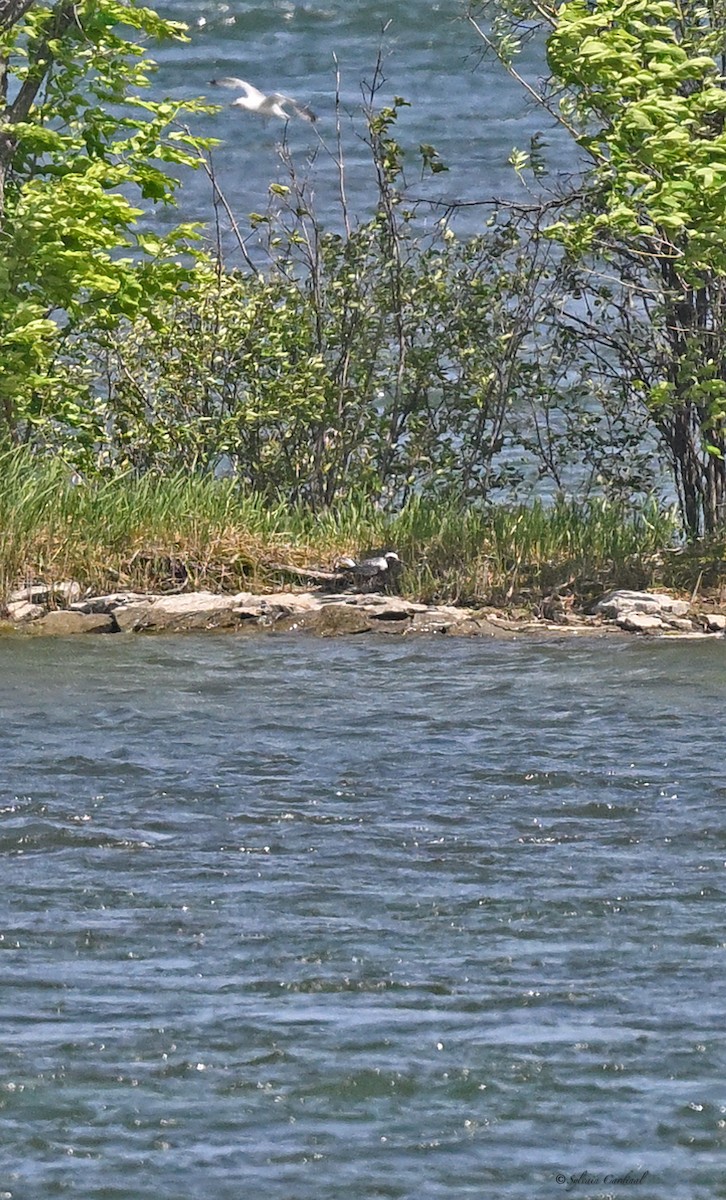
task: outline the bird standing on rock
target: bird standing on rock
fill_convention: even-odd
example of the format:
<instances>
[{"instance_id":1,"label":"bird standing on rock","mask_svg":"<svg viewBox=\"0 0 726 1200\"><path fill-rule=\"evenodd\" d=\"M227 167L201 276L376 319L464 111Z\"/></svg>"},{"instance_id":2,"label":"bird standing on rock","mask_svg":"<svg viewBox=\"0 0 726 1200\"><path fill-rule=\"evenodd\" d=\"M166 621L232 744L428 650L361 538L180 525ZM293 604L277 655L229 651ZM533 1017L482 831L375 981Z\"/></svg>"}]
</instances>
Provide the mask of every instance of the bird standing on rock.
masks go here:
<instances>
[{"instance_id":1,"label":"bird standing on rock","mask_svg":"<svg viewBox=\"0 0 726 1200\"><path fill-rule=\"evenodd\" d=\"M352 576L354 580L366 585L372 589L377 585L390 582L402 569L403 565L398 554L393 551L378 550L369 552L357 560L347 556L337 560L336 569L339 573Z\"/></svg>"},{"instance_id":2,"label":"bird standing on rock","mask_svg":"<svg viewBox=\"0 0 726 1200\"><path fill-rule=\"evenodd\" d=\"M230 106L259 114L264 118L272 116L288 121L293 115L312 123L317 120L317 116L310 108L279 92L265 93L243 80L233 77L225 77L209 81L211 86L233 88L244 93L232 102Z\"/></svg>"}]
</instances>

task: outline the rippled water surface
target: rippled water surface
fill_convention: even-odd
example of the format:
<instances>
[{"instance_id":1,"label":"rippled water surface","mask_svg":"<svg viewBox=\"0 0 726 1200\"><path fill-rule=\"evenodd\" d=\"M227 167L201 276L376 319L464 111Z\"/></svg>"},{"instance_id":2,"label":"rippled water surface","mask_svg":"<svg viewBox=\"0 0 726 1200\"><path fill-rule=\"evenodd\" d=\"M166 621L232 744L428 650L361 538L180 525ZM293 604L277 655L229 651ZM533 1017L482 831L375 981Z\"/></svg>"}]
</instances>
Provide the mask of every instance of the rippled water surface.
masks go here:
<instances>
[{"instance_id":1,"label":"rippled water surface","mask_svg":"<svg viewBox=\"0 0 726 1200\"><path fill-rule=\"evenodd\" d=\"M277 156L284 124L227 107L235 93L208 86L211 79L237 75L266 91L278 89L313 107L319 118L315 126L292 120L286 132L299 177L308 180L308 201L328 227L341 228L336 150L335 60L339 66L341 87L340 124L350 216L365 219L373 209L373 177L360 114L363 91L370 85L380 51L384 73L376 103L389 105L396 94L408 101L394 133L407 150L407 183L410 196L424 195L444 201L481 202L499 195L531 200L507 163L513 147L528 149L530 136L541 132L546 139L548 164L553 173L572 170L575 160L571 145L547 116L534 109L524 91L496 64L481 62L483 43L462 17L467 5L461 0L411 4L398 0L363 0L355 4L334 0L297 4L290 0L270 0L265 6L242 0L172 0L157 6L165 16L188 23L190 43L150 48L159 65L152 94L180 99L202 96L225 107L217 115L192 118L193 129L221 140L214 159L218 180L243 229L249 212L265 207L269 181L288 182L288 172ZM212 210L209 184L202 172L185 177L180 200L182 217L209 221ZM417 146L433 143L450 170L422 181ZM457 228L468 233L481 229L490 210L466 207L459 215ZM526 50L521 69L535 85L541 72L535 51ZM236 262L234 239L226 244L231 266ZM174 215L160 211L157 219L168 224ZM437 219L447 209L437 208L429 219Z\"/></svg>"},{"instance_id":2,"label":"rippled water surface","mask_svg":"<svg viewBox=\"0 0 726 1200\"><path fill-rule=\"evenodd\" d=\"M576 1196L707 1198L722 1194L726 1061L723 1036L724 895L726 848L722 754L726 672L723 643L413 641L225 637L119 638L1 642L0 809L3 1058L0 1063L0 1191L7 1197L290 1199L502 1197L516 1200L566 1194L569 1177L587 1170L597 1183L573 1185ZM603 1178L627 1172L643 1182L611 1186Z\"/></svg>"}]
</instances>

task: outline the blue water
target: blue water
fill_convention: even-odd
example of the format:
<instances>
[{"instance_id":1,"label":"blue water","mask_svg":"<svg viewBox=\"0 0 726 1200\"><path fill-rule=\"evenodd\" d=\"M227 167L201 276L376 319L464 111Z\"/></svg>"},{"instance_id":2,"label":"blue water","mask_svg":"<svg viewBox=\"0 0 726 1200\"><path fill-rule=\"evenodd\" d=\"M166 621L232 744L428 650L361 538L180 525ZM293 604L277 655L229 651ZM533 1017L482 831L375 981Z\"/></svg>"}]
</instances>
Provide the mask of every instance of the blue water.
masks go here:
<instances>
[{"instance_id":1,"label":"blue water","mask_svg":"<svg viewBox=\"0 0 726 1200\"><path fill-rule=\"evenodd\" d=\"M369 0L353 5L336 0L297 5L290 0L271 0L263 6L242 0L234 2L176 0L158 7L164 15L189 24L190 44L151 48L159 66L152 94L180 98L202 96L225 107L218 115L193 119L192 129L220 139L214 162L219 181L242 226L248 213L265 208L268 183L289 180L278 153L283 123L263 123L258 117L226 107L235 94L208 87L210 79L227 75L242 77L265 90L280 90L313 107L320 116L315 128L297 120L288 124L287 135L298 173L312 189L315 210L328 227L341 227L335 152L335 56L341 75L342 132L348 196L352 217L363 219L370 215L374 193L361 113L362 89L372 81L377 55L382 54L384 80L377 98L381 105L400 95L412 106L402 110L397 133L408 153L407 180L409 195L473 204L503 196L528 201L530 197L507 163L513 147L528 148L533 133L545 135L552 174L571 171L576 161L571 147L546 115L536 110L520 87L495 63L481 61L482 42L463 18L466 5L457 0L412 5L401 0ZM209 183L201 173L186 175L180 201L183 218L209 221L212 209ZM450 171L422 181L417 149L420 143L434 144ZM464 234L481 229L491 209L477 206L461 210L455 226ZM525 52L521 68L535 86L544 69L534 47ZM445 213L444 207L430 211L429 223ZM168 223L170 215L161 213L158 219ZM234 263L233 241L227 247Z\"/></svg>"},{"instance_id":2,"label":"blue water","mask_svg":"<svg viewBox=\"0 0 726 1200\"><path fill-rule=\"evenodd\" d=\"M126 1200L370 1198L605 1196L699 1200L723 1194L726 1055L723 1036L723 903L726 880L726 826L721 756L726 670L723 642L346 640L209 636L12 641L0 643L0 797L2 1020L5 1050L0 1065L0 1193L11 1200L64 1196ZM639 1185L603 1182L627 1171L645 1177Z\"/></svg>"}]
</instances>

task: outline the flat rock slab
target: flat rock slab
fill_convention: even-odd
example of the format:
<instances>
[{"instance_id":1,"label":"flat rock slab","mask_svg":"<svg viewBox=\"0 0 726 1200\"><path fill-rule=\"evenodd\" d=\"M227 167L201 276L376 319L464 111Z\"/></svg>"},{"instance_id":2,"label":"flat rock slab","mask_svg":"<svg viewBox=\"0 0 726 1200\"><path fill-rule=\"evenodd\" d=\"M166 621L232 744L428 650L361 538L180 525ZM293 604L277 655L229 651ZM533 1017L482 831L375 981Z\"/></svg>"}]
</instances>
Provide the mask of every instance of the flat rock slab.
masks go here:
<instances>
[{"instance_id":1,"label":"flat rock slab","mask_svg":"<svg viewBox=\"0 0 726 1200\"><path fill-rule=\"evenodd\" d=\"M684 618L691 608L687 601L675 599L665 594L622 590L617 590L603 596L595 606L595 612L604 617L616 620L631 612L643 613L651 616Z\"/></svg>"},{"instance_id":2,"label":"flat rock slab","mask_svg":"<svg viewBox=\"0 0 726 1200\"><path fill-rule=\"evenodd\" d=\"M369 595L363 594L357 598L354 603L374 619L389 620L401 619L429 611L426 605L414 602L395 596L387 596L379 594Z\"/></svg>"},{"instance_id":3,"label":"flat rock slab","mask_svg":"<svg viewBox=\"0 0 726 1200\"><path fill-rule=\"evenodd\" d=\"M231 627L238 625L241 619L234 611L239 602L238 596L220 596L209 593L202 592L168 596L162 596L137 603L123 604L112 609L112 615L121 631L136 632L145 631L170 632Z\"/></svg>"},{"instance_id":4,"label":"flat rock slab","mask_svg":"<svg viewBox=\"0 0 726 1200\"><path fill-rule=\"evenodd\" d=\"M694 624L692 620L688 618L681 618L673 617L668 620L668 625L671 630L684 633L690 633L694 631Z\"/></svg>"},{"instance_id":5,"label":"flat rock slab","mask_svg":"<svg viewBox=\"0 0 726 1200\"><path fill-rule=\"evenodd\" d=\"M456 621L447 613L433 611L431 612L419 612L414 614L409 623L408 633L429 634L434 633L443 634L450 630L453 625L465 623L465 614L460 615Z\"/></svg>"},{"instance_id":6,"label":"flat rock slab","mask_svg":"<svg viewBox=\"0 0 726 1200\"><path fill-rule=\"evenodd\" d=\"M54 597L59 596L68 604L79 599L82 594L82 589L80 584L73 580L68 580L55 584L48 584L42 583L28 584L11 592L7 599L8 605L21 601L25 601L37 604L48 604Z\"/></svg>"},{"instance_id":7,"label":"flat rock slab","mask_svg":"<svg viewBox=\"0 0 726 1200\"><path fill-rule=\"evenodd\" d=\"M376 634L380 634L398 636L402 636L409 633L411 629L411 621L406 617L387 618L389 619L374 618L370 623L370 627Z\"/></svg>"},{"instance_id":8,"label":"flat rock slab","mask_svg":"<svg viewBox=\"0 0 726 1200\"><path fill-rule=\"evenodd\" d=\"M311 593L285 593L255 595L248 593L239 594L235 599L233 611L244 621L254 620L264 626L273 625L286 616L314 610L320 607L319 600Z\"/></svg>"},{"instance_id":9,"label":"flat rock slab","mask_svg":"<svg viewBox=\"0 0 726 1200\"><path fill-rule=\"evenodd\" d=\"M15 600L7 603L7 610L10 620L18 624L28 623L33 622L42 617L47 610L41 605L27 600Z\"/></svg>"},{"instance_id":10,"label":"flat rock slab","mask_svg":"<svg viewBox=\"0 0 726 1200\"><path fill-rule=\"evenodd\" d=\"M50 611L42 618L26 626L24 631L35 636L64 636L82 634L113 633L118 632L118 627L113 617L106 614L89 614L67 610Z\"/></svg>"},{"instance_id":11,"label":"flat rock slab","mask_svg":"<svg viewBox=\"0 0 726 1200\"><path fill-rule=\"evenodd\" d=\"M326 605L319 609L284 616L275 623L275 632L306 632L324 637L329 637L370 632L375 625L365 614L355 607L344 604Z\"/></svg>"},{"instance_id":12,"label":"flat rock slab","mask_svg":"<svg viewBox=\"0 0 726 1200\"><path fill-rule=\"evenodd\" d=\"M667 628L666 624L660 617L637 611L624 614L618 618L617 623L619 627L627 631L645 633L658 632L662 632Z\"/></svg>"},{"instance_id":13,"label":"flat rock slab","mask_svg":"<svg viewBox=\"0 0 726 1200\"><path fill-rule=\"evenodd\" d=\"M153 594L143 593L117 592L108 594L90 597L70 604L69 608L73 611L89 613L110 613L121 606L134 603L148 602L155 598Z\"/></svg>"},{"instance_id":14,"label":"flat rock slab","mask_svg":"<svg viewBox=\"0 0 726 1200\"><path fill-rule=\"evenodd\" d=\"M482 617L466 617L462 620L448 625L444 631L447 637L478 637L504 639L511 640L517 637L517 631L497 623L492 622Z\"/></svg>"}]
</instances>

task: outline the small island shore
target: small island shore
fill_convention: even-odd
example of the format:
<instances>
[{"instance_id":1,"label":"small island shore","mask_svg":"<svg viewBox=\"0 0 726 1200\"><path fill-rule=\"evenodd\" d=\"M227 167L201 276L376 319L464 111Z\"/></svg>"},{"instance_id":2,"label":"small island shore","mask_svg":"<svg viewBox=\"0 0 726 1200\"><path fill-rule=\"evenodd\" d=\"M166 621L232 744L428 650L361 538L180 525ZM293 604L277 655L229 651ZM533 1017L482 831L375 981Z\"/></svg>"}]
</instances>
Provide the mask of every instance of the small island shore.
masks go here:
<instances>
[{"instance_id":1,"label":"small island shore","mask_svg":"<svg viewBox=\"0 0 726 1200\"><path fill-rule=\"evenodd\" d=\"M14 451L3 456L0 483L0 634L24 636L207 630L272 634L521 637L636 633L649 636L694 637L720 635L726 627L726 549L721 539L679 542L674 516L651 503L635 510L600 499L581 504L562 499L512 507L467 506L415 498L391 515L364 500L317 513L245 493L234 481L192 476L131 476L71 484L60 460L41 463L28 452Z\"/></svg>"},{"instance_id":2,"label":"small island shore","mask_svg":"<svg viewBox=\"0 0 726 1200\"><path fill-rule=\"evenodd\" d=\"M174 633L209 631L270 634L305 633L325 637L366 634L404 636L436 635L509 639L525 636L638 634L644 636L692 638L725 635L726 615L662 593L619 590L604 595L589 612L578 612L564 602L539 605L539 613L526 610L427 604L380 592L332 592L319 589L225 595L202 591L161 594L118 592L102 595L85 594L74 580L55 585L33 584L11 592L0 620L0 634L26 636L66 636L79 634Z\"/></svg>"}]
</instances>

